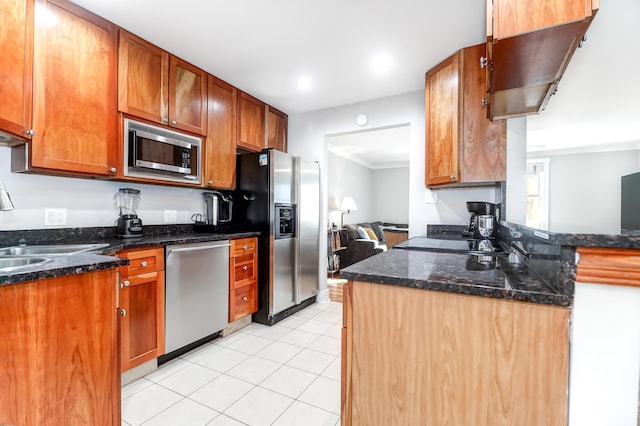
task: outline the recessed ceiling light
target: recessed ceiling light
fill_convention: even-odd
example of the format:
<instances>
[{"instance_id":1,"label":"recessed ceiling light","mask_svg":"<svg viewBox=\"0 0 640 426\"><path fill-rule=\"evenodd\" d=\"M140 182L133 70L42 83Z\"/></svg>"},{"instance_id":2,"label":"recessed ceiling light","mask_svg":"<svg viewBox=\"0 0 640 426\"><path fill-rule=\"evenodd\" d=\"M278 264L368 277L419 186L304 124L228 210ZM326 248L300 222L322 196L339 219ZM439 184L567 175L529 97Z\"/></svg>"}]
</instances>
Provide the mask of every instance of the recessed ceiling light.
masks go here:
<instances>
[{"instance_id":1,"label":"recessed ceiling light","mask_svg":"<svg viewBox=\"0 0 640 426\"><path fill-rule=\"evenodd\" d=\"M390 56L386 54L383 53L375 55L370 62L371 68L373 72L379 75L385 74L391 69L392 65L392 61Z\"/></svg>"},{"instance_id":2,"label":"recessed ceiling light","mask_svg":"<svg viewBox=\"0 0 640 426\"><path fill-rule=\"evenodd\" d=\"M303 90L309 90L311 87L311 80L309 77L305 76L298 78L298 87Z\"/></svg>"}]
</instances>

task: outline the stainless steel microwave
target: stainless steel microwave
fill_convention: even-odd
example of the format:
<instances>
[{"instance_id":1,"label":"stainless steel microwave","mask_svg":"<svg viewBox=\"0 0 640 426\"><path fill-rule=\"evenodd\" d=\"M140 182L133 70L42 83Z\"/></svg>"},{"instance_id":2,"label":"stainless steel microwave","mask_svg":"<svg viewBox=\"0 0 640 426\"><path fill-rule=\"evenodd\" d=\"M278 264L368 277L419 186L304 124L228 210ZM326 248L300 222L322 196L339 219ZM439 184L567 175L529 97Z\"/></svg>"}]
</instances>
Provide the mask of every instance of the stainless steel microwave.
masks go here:
<instances>
[{"instance_id":1,"label":"stainless steel microwave","mask_svg":"<svg viewBox=\"0 0 640 426\"><path fill-rule=\"evenodd\" d=\"M202 139L197 137L124 118L124 176L139 177L179 182L201 183L202 155Z\"/></svg>"}]
</instances>

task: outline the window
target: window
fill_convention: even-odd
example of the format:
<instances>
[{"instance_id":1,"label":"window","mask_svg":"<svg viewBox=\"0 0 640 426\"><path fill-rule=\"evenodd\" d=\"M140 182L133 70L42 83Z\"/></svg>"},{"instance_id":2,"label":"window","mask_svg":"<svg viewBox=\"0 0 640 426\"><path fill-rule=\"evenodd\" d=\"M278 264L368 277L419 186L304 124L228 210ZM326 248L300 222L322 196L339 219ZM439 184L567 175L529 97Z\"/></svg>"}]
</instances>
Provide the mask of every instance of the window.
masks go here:
<instances>
[{"instance_id":1,"label":"window","mask_svg":"<svg viewBox=\"0 0 640 426\"><path fill-rule=\"evenodd\" d=\"M548 229L549 223L549 168L550 158L533 158L527 160L526 183L526 225L533 228Z\"/></svg>"}]
</instances>

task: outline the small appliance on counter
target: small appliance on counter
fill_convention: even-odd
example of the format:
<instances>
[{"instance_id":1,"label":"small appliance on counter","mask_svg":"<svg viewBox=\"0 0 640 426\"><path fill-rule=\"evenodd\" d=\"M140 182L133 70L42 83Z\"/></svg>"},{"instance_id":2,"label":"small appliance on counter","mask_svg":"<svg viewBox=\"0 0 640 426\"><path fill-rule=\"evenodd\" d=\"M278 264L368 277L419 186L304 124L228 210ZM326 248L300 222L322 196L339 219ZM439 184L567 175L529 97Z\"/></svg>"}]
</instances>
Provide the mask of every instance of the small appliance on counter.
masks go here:
<instances>
[{"instance_id":1,"label":"small appliance on counter","mask_svg":"<svg viewBox=\"0 0 640 426\"><path fill-rule=\"evenodd\" d=\"M476 239L490 239L495 237L497 225L496 214L497 208L496 204L485 202L466 202L467 209L470 214L470 222L467 230L463 231L463 235Z\"/></svg>"},{"instance_id":2,"label":"small appliance on counter","mask_svg":"<svg viewBox=\"0 0 640 426\"><path fill-rule=\"evenodd\" d=\"M142 237L143 232L141 219L137 216L136 212L140 199L140 191L132 188L121 188L113 197L115 207L119 210L119 216L115 222L116 236L123 238L129 238Z\"/></svg>"},{"instance_id":3,"label":"small appliance on counter","mask_svg":"<svg viewBox=\"0 0 640 426\"><path fill-rule=\"evenodd\" d=\"M231 222L232 218L233 202L231 195L225 195L217 191L210 191L202 194L204 199L205 207L205 224L215 226L222 224Z\"/></svg>"}]
</instances>

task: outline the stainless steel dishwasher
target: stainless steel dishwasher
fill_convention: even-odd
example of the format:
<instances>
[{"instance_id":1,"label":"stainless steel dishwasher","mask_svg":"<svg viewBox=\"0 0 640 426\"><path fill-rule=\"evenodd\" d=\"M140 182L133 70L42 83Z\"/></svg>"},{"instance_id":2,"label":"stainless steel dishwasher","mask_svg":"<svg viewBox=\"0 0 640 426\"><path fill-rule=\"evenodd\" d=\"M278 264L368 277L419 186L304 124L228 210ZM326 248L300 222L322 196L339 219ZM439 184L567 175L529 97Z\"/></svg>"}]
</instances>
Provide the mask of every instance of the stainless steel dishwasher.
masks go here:
<instances>
[{"instance_id":1,"label":"stainless steel dishwasher","mask_svg":"<svg viewBox=\"0 0 640 426\"><path fill-rule=\"evenodd\" d=\"M166 247L165 258L166 289L165 296L165 352L169 353L199 340L223 329L228 325L229 271L229 240L211 242L171 245Z\"/></svg>"}]
</instances>

